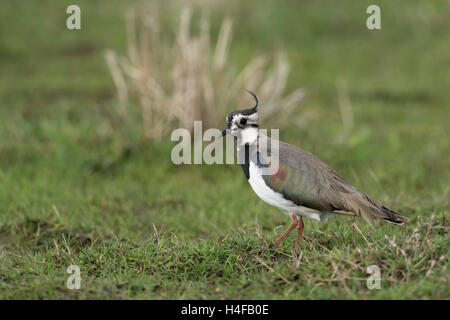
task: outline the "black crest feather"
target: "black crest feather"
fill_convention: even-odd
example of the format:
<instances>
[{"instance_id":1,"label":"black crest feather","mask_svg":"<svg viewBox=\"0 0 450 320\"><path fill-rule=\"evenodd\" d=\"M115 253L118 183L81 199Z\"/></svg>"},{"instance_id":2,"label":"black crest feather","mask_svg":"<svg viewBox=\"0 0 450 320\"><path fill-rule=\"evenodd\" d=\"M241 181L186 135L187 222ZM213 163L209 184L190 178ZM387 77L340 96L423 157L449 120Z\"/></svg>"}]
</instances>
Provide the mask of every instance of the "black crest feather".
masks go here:
<instances>
[{"instance_id":1,"label":"black crest feather","mask_svg":"<svg viewBox=\"0 0 450 320\"><path fill-rule=\"evenodd\" d=\"M249 92L251 94L255 101L255 106L249 109L247 109L237 110L230 113L227 118L230 119L232 119L234 115L238 114L249 115L256 113L258 110L257 111L258 103L258 99L256 95L256 94L249 90L246 91Z\"/></svg>"}]
</instances>

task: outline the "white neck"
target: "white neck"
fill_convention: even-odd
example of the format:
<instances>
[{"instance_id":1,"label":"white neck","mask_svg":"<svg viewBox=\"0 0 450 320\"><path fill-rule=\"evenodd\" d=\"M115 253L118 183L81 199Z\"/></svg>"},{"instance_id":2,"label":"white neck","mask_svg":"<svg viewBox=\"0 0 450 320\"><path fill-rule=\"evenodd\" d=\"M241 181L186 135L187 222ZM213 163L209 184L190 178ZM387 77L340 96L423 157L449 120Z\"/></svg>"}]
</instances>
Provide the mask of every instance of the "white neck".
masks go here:
<instances>
[{"instance_id":1,"label":"white neck","mask_svg":"<svg viewBox=\"0 0 450 320\"><path fill-rule=\"evenodd\" d=\"M259 133L259 129L254 127L249 127L243 130L242 130L240 135L238 138L238 144L242 145L249 144L249 145L256 144Z\"/></svg>"}]
</instances>

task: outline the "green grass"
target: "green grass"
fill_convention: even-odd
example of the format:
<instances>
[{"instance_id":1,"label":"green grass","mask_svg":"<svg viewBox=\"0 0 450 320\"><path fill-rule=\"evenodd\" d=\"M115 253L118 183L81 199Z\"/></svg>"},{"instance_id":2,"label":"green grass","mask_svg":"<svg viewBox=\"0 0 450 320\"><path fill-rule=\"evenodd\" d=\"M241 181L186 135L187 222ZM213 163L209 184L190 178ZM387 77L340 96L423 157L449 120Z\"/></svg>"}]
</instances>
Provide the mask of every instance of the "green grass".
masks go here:
<instances>
[{"instance_id":1,"label":"green grass","mask_svg":"<svg viewBox=\"0 0 450 320\"><path fill-rule=\"evenodd\" d=\"M363 221L336 216L326 225L307 220L299 257L293 253L295 235L289 236L277 250L268 248L290 219L256 197L238 166L173 165L170 160L171 142L141 144L141 131L117 126L114 134L105 135L102 129L116 102L114 86L102 55L107 47L126 54L126 40L123 13L136 2L115 0L107 3L77 0L82 9L82 31L68 31L65 27L65 8L74 1L1 1L0 10L0 298L55 298L246 299L356 299L450 298L448 260L449 245L448 236L450 161L450 36L449 1L379 1L382 12L382 30L370 31L365 28L365 8L374 1L307 2L273 1L225 5L211 11L213 34L217 34L220 18L227 14L234 18L234 35L231 54L235 69L243 66L252 55L282 47L287 51L293 68L288 87L304 86L308 96L292 123L280 131L281 139L313 152L361 190L407 216L412 222L401 228L380 222L373 231ZM345 133L339 110L337 83L345 83L354 114L354 127ZM66 288L68 265L80 265L82 276L81 289L75 292ZM366 289L367 266L379 265L382 279L380 291ZM164 21L170 37L176 29L175 16L168 9Z\"/></svg>"}]
</instances>

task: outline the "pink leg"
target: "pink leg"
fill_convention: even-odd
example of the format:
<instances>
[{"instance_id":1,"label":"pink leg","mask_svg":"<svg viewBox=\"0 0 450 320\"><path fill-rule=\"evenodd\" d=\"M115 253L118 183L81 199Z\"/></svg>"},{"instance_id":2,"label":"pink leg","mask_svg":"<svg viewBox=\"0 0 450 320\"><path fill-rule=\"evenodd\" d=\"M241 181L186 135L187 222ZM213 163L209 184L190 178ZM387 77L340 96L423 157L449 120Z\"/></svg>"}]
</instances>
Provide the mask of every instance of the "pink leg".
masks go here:
<instances>
[{"instance_id":1,"label":"pink leg","mask_svg":"<svg viewBox=\"0 0 450 320\"><path fill-rule=\"evenodd\" d=\"M278 238L272 246L272 248L277 248L283 239L297 226L298 222L298 221L295 215L292 215L292 220L291 224L287 230Z\"/></svg>"},{"instance_id":2,"label":"pink leg","mask_svg":"<svg viewBox=\"0 0 450 320\"><path fill-rule=\"evenodd\" d=\"M302 237L302 233L304 228L304 224L302 218L303 217L300 217L299 222L297 226L298 231L297 238L295 246L295 252L297 252L299 247L300 242Z\"/></svg>"}]
</instances>

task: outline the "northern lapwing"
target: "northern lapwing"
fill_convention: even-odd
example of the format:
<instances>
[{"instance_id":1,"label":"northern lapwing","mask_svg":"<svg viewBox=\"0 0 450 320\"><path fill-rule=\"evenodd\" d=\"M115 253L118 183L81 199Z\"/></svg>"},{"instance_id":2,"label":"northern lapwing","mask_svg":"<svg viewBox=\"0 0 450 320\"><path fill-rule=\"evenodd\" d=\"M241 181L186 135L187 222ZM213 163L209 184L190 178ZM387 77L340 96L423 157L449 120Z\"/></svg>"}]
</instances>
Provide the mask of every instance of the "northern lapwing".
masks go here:
<instances>
[{"instance_id":1,"label":"northern lapwing","mask_svg":"<svg viewBox=\"0 0 450 320\"><path fill-rule=\"evenodd\" d=\"M289 227L275 242L272 247L277 248L282 240L297 226L298 233L294 251L298 250L304 226L303 217L311 218L320 221L326 222L330 216L337 214L361 217L373 227L373 220L382 219L396 225L401 225L409 220L407 218L372 199L349 184L336 172L314 155L293 145L278 140L278 169L276 173L264 174L264 168L270 166L271 138L261 133L259 127L258 100L255 94L249 90L255 101L255 107L231 112L226 118L227 128L222 131L222 137L229 133L235 138L238 154L243 154L242 167L248 181L258 197L269 204L278 208L291 217L292 221ZM268 150L262 150L263 146ZM269 155L265 159L264 155Z\"/></svg>"}]
</instances>

